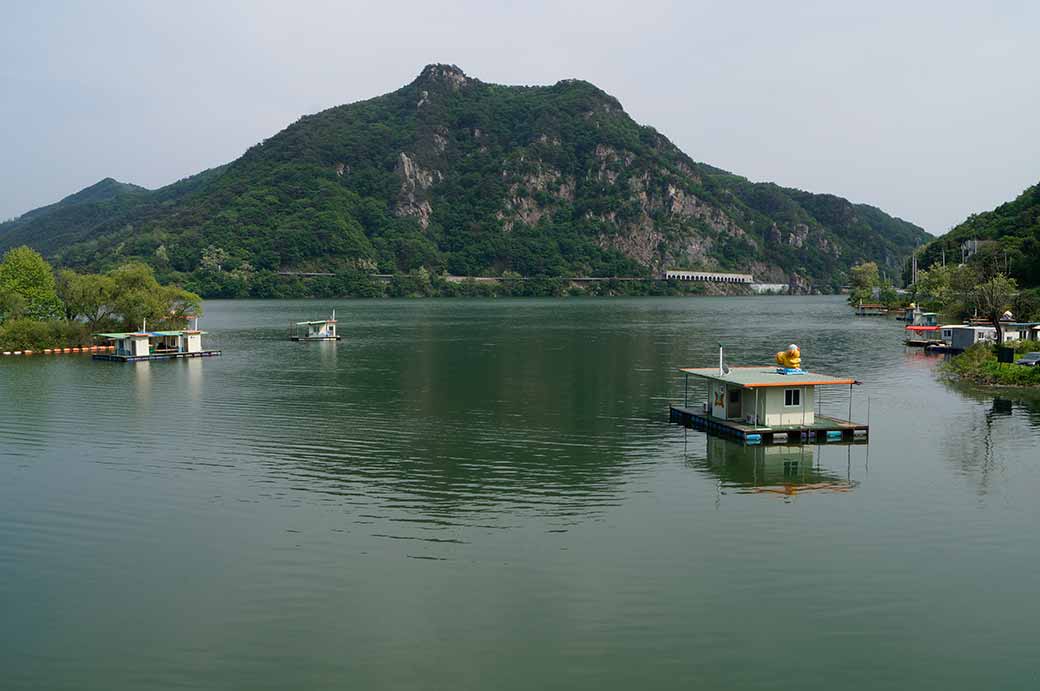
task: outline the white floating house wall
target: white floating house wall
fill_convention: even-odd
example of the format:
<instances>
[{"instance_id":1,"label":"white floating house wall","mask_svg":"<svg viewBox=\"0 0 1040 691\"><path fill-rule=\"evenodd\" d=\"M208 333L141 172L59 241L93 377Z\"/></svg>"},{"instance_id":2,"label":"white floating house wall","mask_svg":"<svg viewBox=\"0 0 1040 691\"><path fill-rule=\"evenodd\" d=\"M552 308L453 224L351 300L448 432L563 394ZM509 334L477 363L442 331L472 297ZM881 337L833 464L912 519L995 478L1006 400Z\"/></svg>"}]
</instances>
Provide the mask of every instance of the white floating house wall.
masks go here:
<instances>
[{"instance_id":1,"label":"white floating house wall","mask_svg":"<svg viewBox=\"0 0 1040 691\"><path fill-rule=\"evenodd\" d=\"M337 332L337 322L335 318L335 313L334 311L332 317L328 319L290 323L289 328L289 339L296 341L312 341L335 340L339 339Z\"/></svg>"},{"instance_id":2,"label":"white floating house wall","mask_svg":"<svg viewBox=\"0 0 1040 691\"><path fill-rule=\"evenodd\" d=\"M1040 326L1034 322L1012 322L1004 325L1004 342L1023 340L1036 340Z\"/></svg>"},{"instance_id":3,"label":"white floating house wall","mask_svg":"<svg viewBox=\"0 0 1040 691\"><path fill-rule=\"evenodd\" d=\"M129 334L124 338L117 341L117 353L136 357L139 356L144 356L149 354L149 335L146 333L136 333L134 334Z\"/></svg>"},{"instance_id":4,"label":"white floating house wall","mask_svg":"<svg viewBox=\"0 0 1040 691\"><path fill-rule=\"evenodd\" d=\"M308 338L334 338L336 335L336 324L332 321L326 321L322 322L314 322L308 323Z\"/></svg>"},{"instance_id":5,"label":"white floating house wall","mask_svg":"<svg viewBox=\"0 0 1040 691\"><path fill-rule=\"evenodd\" d=\"M954 350L966 350L977 343L985 341L996 341L996 330L992 327L984 327L961 325L944 325L941 330L943 340Z\"/></svg>"},{"instance_id":6,"label":"white floating house wall","mask_svg":"<svg viewBox=\"0 0 1040 691\"><path fill-rule=\"evenodd\" d=\"M815 386L793 386L784 388L772 387L759 390L760 408L756 420L762 420L765 425L770 426L805 424L814 424Z\"/></svg>"},{"instance_id":7,"label":"white floating house wall","mask_svg":"<svg viewBox=\"0 0 1040 691\"><path fill-rule=\"evenodd\" d=\"M988 326L946 325L941 328L942 338L953 350L966 350L977 343L984 342L996 342L996 331L994 327ZM1011 343L1029 337L1030 332L1026 325L1014 324L1007 324L1002 328L1002 343Z\"/></svg>"},{"instance_id":8,"label":"white floating house wall","mask_svg":"<svg viewBox=\"0 0 1040 691\"><path fill-rule=\"evenodd\" d=\"M194 330L192 331L185 331L180 334L178 344L178 348L181 352L196 353L202 351L201 338L201 331Z\"/></svg>"},{"instance_id":9,"label":"white floating house wall","mask_svg":"<svg viewBox=\"0 0 1040 691\"><path fill-rule=\"evenodd\" d=\"M801 386L796 384L797 378L792 376L792 386L778 387L746 388L742 386L729 385L722 382L712 382L709 401L710 409L706 411L716 418L746 422L750 424L771 426L813 424L815 420L815 386Z\"/></svg>"}]
</instances>

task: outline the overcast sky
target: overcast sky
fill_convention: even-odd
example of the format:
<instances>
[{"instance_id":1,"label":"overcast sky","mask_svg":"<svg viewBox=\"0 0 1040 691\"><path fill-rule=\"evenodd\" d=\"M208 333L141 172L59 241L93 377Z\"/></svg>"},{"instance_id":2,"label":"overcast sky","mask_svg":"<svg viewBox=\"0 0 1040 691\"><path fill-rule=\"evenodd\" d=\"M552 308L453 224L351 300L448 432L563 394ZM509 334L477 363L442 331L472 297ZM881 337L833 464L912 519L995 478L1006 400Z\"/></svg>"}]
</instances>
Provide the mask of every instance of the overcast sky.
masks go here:
<instances>
[{"instance_id":1,"label":"overcast sky","mask_svg":"<svg viewBox=\"0 0 1040 691\"><path fill-rule=\"evenodd\" d=\"M570 77L588 79L619 99L633 118L660 130L692 157L752 178L870 203L938 234L977 211L990 209L1040 180L1040 7L1037 2L654 2L393 2L31 2L0 3L0 219L52 202L108 176L153 188L230 160L304 114L391 91L411 81L427 62L453 63L480 80L508 84L548 84Z\"/></svg>"}]
</instances>

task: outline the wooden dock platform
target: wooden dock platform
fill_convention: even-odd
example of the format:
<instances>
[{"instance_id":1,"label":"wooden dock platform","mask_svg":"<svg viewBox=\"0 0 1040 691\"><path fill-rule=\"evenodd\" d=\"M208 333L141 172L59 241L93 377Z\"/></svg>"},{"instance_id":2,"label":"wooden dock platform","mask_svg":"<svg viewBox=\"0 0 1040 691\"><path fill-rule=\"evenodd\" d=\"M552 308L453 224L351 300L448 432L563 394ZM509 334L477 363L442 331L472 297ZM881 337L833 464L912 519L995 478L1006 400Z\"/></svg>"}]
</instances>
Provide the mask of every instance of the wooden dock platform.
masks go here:
<instances>
[{"instance_id":1,"label":"wooden dock platform","mask_svg":"<svg viewBox=\"0 0 1040 691\"><path fill-rule=\"evenodd\" d=\"M181 359L220 356L223 351L215 350L207 350L209 351L187 352L153 353L148 355L134 356L120 355L113 353L98 353L93 355L92 359L97 360L117 362L133 362L157 360Z\"/></svg>"},{"instance_id":2,"label":"wooden dock platform","mask_svg":"<svg viewBox=\"0 0 1040 691\"><path fill-rule=\"evenodd\" d=\"M680 424L687 427L737 439L748 444L797 442L820 443L843 441L867 441L869 426L864 424L860 424L828 416L816 415L814 423L805 425L757 426L714 417L700 409L677 406L670 406L670 422Z\"/></svg>"}]
</instances>

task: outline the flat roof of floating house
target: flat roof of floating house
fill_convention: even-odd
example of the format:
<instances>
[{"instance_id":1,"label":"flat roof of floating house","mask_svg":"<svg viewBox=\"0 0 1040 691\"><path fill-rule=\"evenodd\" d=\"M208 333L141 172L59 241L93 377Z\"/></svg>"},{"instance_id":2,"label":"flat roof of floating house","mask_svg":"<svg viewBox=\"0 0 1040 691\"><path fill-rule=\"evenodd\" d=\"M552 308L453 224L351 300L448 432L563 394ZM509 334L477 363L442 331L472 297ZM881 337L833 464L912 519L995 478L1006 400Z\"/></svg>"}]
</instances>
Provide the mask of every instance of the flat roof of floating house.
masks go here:
<instances>
[{"instance_id":1,"label":"flat roof of floating house","mask_svg":"<svg viewBox=\"0 0 1040 691\"><path fill-rule=\"evenodd\" d=\"M168 337L179 336L183 334L198 334L203 335L207 333L203 331L185 330L180 331L161 331L139 332L98 333L94 334L96 337L115 340L127 338L133 336L164 337Z\"/></svg>"},{"instance_id":2,"label":"flat roof of floating house","mask_svg":"<svg viewBox=\"0 0 1040 691\"><path fill-rule=\"evenodd\" d=\"M294 323L298 326L307 325L315 325L322 324L337 323L337 320L333 319L324 319L326 320L303 321Z\"/></svg>"},{"instance_id":3,"label":"flat roof of floating house","mask_svg":"<svg viewBox=\"0 0 1040 691\"><path fill-rule=\"evenodd\" d=\"M679 368L682 372L707 379L748 388L810 386L826 385L843 385L860 384L857 380L850 378L843 378L810 372L802 374L778 374L775 366L754 366L752 367L731 367L728 374L720 374L718 368Z\"/></svg>"}]
</instances>

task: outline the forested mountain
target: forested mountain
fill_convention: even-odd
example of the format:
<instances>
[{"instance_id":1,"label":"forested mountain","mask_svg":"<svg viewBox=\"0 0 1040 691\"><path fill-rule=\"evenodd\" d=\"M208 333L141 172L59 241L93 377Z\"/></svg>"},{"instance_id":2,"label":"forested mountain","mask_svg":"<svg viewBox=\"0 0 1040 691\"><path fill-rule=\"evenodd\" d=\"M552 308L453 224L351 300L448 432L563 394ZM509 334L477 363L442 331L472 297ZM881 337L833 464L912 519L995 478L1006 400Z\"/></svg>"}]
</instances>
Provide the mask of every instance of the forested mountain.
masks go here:
<instances>
[{"instance_id":1,"label":"forested mountain","mask_svg":"<svg viewBox=\"0 0 1040 691\"><path fill-rule=\"evenodd\" d=\"M58 202L26 213L14 220L0 224L0 242L6 248L22 244L31 244L39 248L56 249L79 239L100 223L105 222L120 211L134 205L148 196L148 190L139 186L119 182L111 178L107 178L95 184L65 198Z\"/></svg>"},{"instance_id":2,"label":"forested mountain","mask_svg":"<svg viewBox=\"0 0 1040 691\"><path fill-rule=\"evenodd\" d=\"M1027 189L1014 200L1001 205L992 211L972 215L962 223L921 250L919 256L919 268L926 268L941 261L945 252L947 261L959 262L968 252L962 253L962 243L979 240L964 249L975 254L970 260L976 263L987 262L994 264L997 269L1004 270L1023 287L1040 287L1040 183Z\"/></svg>"},{"instance_id":3,"label":"forested mountain","mask_svg":"<svg viewBox=\"0 0 1040 691\"><path fill-rule=\"evenodd\" d=\"M763 281L829 290L845 283L850 265L871 260L896 272L913 249L928 238L922 229L865 205L749 180L691 159L652 128L635 124L615 99L589 83L573 79L542 87L501 86L470 78L455 66L430 65L410 84L387 95L306 116L227 165L151 192L110 180L0 226L0 250L26 242L62 265L99 271L133 258L150 262L164 279L179 279L207 294L265 294L260 278L278 271L407 272L419 269L463 275L584 276L648 276L673 267L748 271Z\"/></svg>"}]
</instances>

